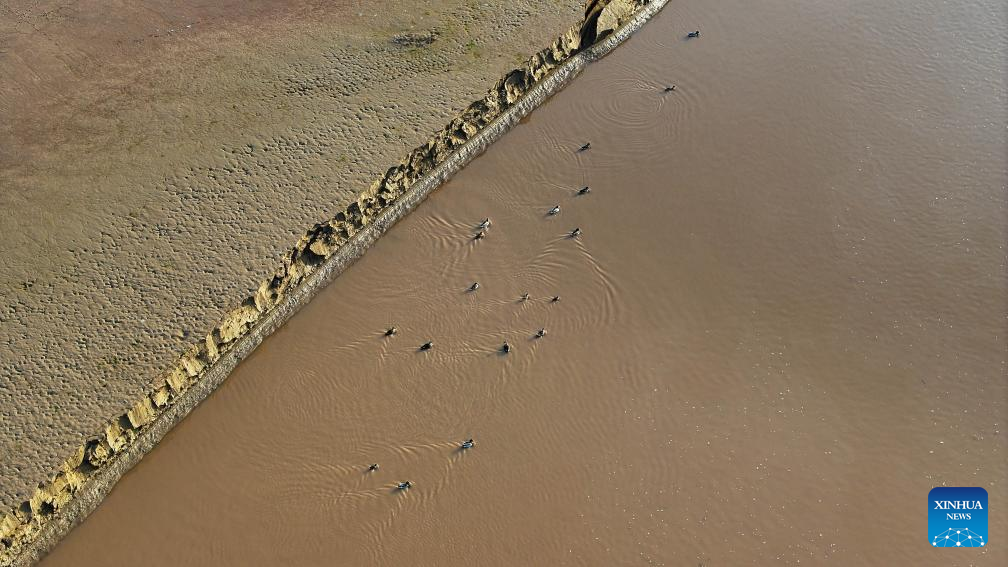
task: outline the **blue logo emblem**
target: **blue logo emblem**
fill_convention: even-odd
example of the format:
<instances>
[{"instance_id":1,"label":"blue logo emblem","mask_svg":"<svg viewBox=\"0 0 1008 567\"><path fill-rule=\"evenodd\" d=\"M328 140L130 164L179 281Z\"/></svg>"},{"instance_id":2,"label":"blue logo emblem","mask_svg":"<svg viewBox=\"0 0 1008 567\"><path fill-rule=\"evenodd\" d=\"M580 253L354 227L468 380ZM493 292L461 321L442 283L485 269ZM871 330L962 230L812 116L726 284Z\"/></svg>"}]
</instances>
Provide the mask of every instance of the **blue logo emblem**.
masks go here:
<instances>
[{"instance_id":1,"label":"blue logo emblem","mask_svg":"<svg viewBox=\"0 0 1008 567\"><path fill-rule=\"evenodd\" d=\"M982 487L936 487L931 490L928 497L929 503L928 523L930 542L933 547L983 547L987 546L988 526L988 492Z\"/></svg>"}]
</instances>

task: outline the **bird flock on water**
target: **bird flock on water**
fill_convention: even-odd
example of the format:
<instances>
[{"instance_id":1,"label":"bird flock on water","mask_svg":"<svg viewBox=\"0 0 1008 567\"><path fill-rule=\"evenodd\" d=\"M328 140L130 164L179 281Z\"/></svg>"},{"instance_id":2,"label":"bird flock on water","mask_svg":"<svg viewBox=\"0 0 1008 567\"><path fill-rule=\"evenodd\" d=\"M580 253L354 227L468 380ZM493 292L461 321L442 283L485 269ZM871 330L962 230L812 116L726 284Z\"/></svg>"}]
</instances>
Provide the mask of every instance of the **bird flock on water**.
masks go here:
<instances>
[{"instance_id":1,"label":"bird flock on water","mask_svg":"<svg viewBox=\"0 0 1008 567\"><path fill-rule=\"evenodd\" d=\"M476 227L476 232L473 239L477 241L485 239L492 224L491 218L485 217ZM396 483L395 487L396 491L406 491L413 487L414 483L408 479ZM470 438L457 444L458 450L463 451L471 449L476 445L474 439ZM418 347L418 351L424 352L432 350L435 344L433 340L429 340ZM514 348L505 340L498 350L501 354L509 354ZM556 216L562 211L558 203L546 212L547 216ZM394 337L398 331L397 326L390 326L384 333L384 337ZM568 233L568 238L578 238L582 233L581 227L576 227ZM481 288L480 282L473 282L467 287L467 292L474 293ZM576 195L581 196L588 195L592 191L588 185L577 190ZM546 336L547 330L543 326L533 335L535 339L540 339ZM591 143L587 142L577 149L576 153L582 153L591 149ZM368 474L379 470L378 463L372 463L367 468ZM519 300L523 302L529 301L530 295L526 292L521 295ZM560 295L555 295L550 298L550 303L556 303L560 301Z\"/></svg>"}]
</instances>

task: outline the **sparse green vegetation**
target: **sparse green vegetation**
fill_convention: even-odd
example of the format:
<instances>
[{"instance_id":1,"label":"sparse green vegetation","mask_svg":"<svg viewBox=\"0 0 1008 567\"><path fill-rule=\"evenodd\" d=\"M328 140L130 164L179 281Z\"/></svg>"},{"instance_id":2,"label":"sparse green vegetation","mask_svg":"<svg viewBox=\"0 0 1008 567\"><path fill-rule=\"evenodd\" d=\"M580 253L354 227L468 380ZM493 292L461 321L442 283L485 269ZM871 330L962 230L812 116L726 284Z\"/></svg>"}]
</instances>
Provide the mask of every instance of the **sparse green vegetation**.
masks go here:
<instances>
[{"instance_id":1,"label":"sparse green vegetation","mask_svg":"<svg viewBox=\"0 0 1008 567\"><path fill-rule=\"evenodd\" d=\"M478 46L474 40L469 40L465 45L465 49L468 54L474 58L477 59L481 58L483 54L483 50Z\"/></svg>"}]
</instances>

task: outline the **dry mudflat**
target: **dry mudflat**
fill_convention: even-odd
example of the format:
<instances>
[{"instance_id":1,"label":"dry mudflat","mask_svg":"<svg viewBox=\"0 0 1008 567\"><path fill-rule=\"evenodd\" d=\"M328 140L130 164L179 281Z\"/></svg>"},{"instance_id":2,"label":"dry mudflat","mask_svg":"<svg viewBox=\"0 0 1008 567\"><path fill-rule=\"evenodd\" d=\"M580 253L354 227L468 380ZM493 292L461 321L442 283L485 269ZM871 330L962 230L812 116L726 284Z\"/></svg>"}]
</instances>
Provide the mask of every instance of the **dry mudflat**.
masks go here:
<instances>
[{"instance_id":1,"label":"dry mudflat","mask_svg":"<svg viewBox=\"0 0 1008 567\"><path fill-rule=\"evenodd\" d=\"M141 2L13 3L0 9L0 276L0 503L19 502L86 437L130 404L159 373L277 265L279 256L314 222L339 212L355 195L528 54L539 49L578 18L578 1L433 0L416 2L303 0L281 5L263 0L202 3L149 0Z\"/></svg>"}]
</instances>

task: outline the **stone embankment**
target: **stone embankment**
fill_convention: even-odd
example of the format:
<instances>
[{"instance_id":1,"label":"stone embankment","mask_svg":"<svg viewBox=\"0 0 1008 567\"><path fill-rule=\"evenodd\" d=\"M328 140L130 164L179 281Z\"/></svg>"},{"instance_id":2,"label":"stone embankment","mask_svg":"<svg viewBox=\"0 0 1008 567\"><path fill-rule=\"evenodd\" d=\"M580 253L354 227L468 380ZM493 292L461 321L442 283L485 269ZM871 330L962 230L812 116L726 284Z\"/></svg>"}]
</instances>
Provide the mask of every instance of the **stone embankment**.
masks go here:
<instances>
[{"instance_id":1,"label":"stone embankment","mask_svg":"<svg viewBox=\"0 0 1008 567\"><path fill-rule=\"evenodd\" d=\"M376 181L342 212L310 229L285 256L276 274L262 282L255 293L229 312L203 339L185 352L145 395L122 414L108 422L101 433L83 442L52 477L39 484L32 497L0 518L0 565L27 565L36 560L99 504L117 480L159 441L161 437L219 385L234 366L321 288L364 252L375 239L423 200L429 193L580 72L586 64L612 50L665 4L665 0L588 0L583 20L566 31L546 48L528 58L524 65L506 74L488 92Z\"/></svg>"}]
</instances>

